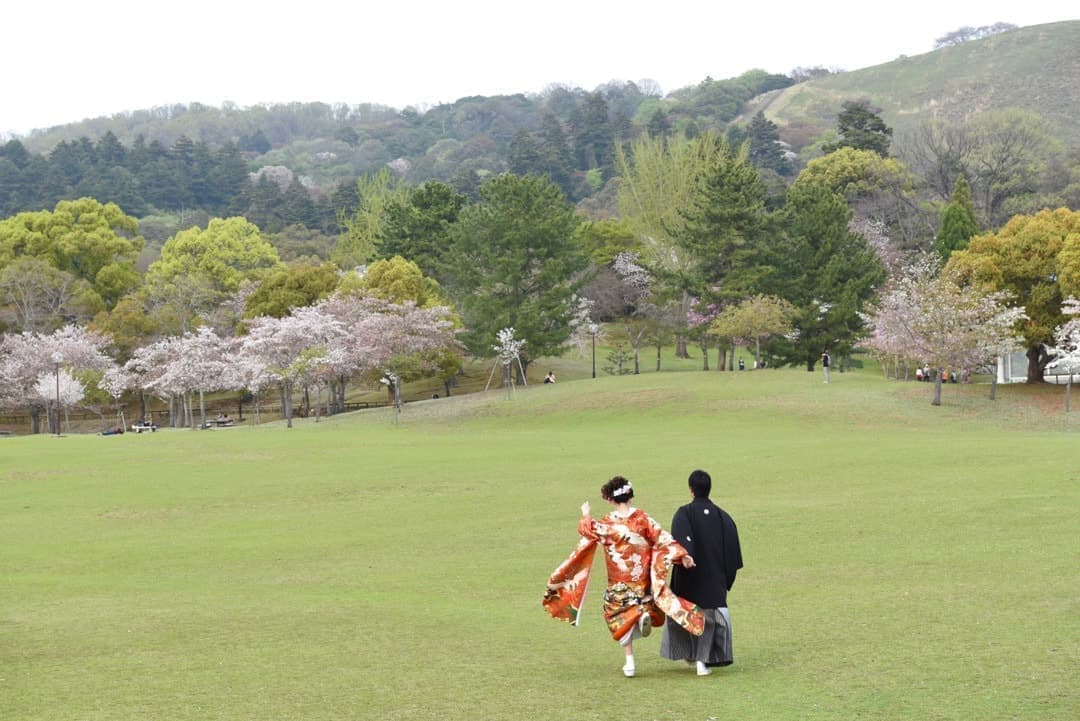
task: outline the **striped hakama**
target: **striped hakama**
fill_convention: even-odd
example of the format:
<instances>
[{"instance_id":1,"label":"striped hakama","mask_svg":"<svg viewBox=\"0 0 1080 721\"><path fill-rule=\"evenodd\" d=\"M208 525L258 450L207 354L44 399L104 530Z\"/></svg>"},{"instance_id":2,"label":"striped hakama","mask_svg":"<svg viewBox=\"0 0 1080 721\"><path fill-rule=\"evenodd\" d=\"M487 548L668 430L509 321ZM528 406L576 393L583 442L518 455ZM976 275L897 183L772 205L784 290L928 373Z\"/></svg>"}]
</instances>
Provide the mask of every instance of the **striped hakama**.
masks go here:
<instances>
[{"instance_id":1,"label":"striped hakama","mask_svg":"<svg viewBox=\"0 0 1080 721\"><path fill-rule=\"evenodd\" d=\"M660 656L672 660L700 661L711 667L731 665L733 661L733 653L730 615L727 607L717 609L703 609L705 622L702 636L693 636L669 618L665 624L660 647Z\"/></svg>"}]
</instances>

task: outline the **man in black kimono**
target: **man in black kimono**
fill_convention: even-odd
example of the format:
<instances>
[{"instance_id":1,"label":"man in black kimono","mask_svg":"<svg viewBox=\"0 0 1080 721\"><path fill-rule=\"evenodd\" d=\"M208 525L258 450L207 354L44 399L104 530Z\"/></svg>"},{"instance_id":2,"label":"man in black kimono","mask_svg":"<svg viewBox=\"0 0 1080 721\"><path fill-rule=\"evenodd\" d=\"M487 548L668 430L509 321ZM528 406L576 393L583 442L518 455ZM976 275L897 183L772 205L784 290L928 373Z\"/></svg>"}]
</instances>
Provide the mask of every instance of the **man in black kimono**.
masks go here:
<instances>
[{"instance_id":1,"label":"man in black kimono","mask_svg":"<svg viewBox=\"0 0 1080 721\"><path fill-rule=\"evenodd\" d=\"M710 500L711 478L705 471L695 470L689 477L689 487L694 500L676 511L671 524L671 535L693 556L695 567L687 569L675 566L672 573L671 589L674 594L698 604L705 612L705 631L700 637L693 636L669 619L665 625L660 651L663 657L674 660L685 660L696 667L698 675L709 675L711 667L729 665L733 662L730 617L727 606L727 594L734 584L737 572L743 565L737 529L732 517Z\"/></svg>"}]
</instances>

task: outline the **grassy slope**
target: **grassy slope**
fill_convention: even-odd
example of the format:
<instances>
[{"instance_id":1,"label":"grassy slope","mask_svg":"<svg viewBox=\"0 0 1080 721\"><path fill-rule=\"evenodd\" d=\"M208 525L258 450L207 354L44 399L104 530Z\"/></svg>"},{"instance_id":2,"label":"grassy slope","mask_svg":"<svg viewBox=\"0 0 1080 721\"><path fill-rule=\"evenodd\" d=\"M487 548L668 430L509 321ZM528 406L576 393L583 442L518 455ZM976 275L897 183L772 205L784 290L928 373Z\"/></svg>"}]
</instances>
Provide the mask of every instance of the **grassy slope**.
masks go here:
<instances>
[{"instance_id":1,"label":"grassy slope","mask_svg":"<svg viewBox=\"0 0 1080 721\"><path fill-rule=\"evenodd\" d=\"M164 431L153 435L34 437L0 440L0 718L22 719L706 719L710 718L1073 719L1080 709L1074 676L1078 654L1076 554L1080 419L1060 411L1061 389L1000 388L998 402L986 400L986 386L948 386L943 407L930 407L930 385L888 383L871 373L837 374L829 386L802 370L743 373L669 373L569 382L518 390L511 401L502 391L410 404L397 425L387 409L314 422L210 432ZM713 471L719 501L740 523L747 565L732 596L737 664L702 680L656 655L656 637L638 647L639 678L622 679L618 649L603 630L595 589L579 630L548 620L538 605L545 578L573 547L576 507L615 472L634 479L642 506L664 524L686 495L685 476L695 466Z\"/></svg>"},{"instance_id":2,"label":"grassy slope","mask_svg":"<svg viewBox=\"0 0 1080 721\"><path fill-rule=\"evenodd\" d=\"M867 98L882 110L883 119L899 134L912 132L934 116L959 121L985 110L1019 108L1035 112L1056 125L1063 141L1070 147L1080 146L1080 127L1075 118L1080 61L1080 21L1070 21L1029 27L952 47L801 84L767 95L741 116L747 120L760 109L781 126L806 122L825 130L835 128L837 114L844 100Z\"/></svg>"}]
</instances>

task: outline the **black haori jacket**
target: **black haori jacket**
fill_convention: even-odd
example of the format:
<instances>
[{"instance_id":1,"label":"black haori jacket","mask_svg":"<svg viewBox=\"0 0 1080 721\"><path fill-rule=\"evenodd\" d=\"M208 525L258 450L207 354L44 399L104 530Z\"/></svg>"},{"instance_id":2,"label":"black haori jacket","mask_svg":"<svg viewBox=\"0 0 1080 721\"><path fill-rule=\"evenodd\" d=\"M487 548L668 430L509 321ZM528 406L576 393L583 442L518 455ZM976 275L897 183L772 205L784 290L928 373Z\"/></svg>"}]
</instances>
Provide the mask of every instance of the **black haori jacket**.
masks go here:
<instances>
[{"instance_id":1,"label":"black haori jacket","mask_svg":"<svg viewBox=\"0 0 1080 721\"><path fill-rule=\"evenodd\" d=\"M671 535L688 551L695 561L695 567L687 570L676 564L672 572L671 589L677 595L693 602L702 608L711 609L727 607L727 593L733 586L737 572L743 565L737 527L731 516L706 498L695 498L692 502L677 509L671 525Z\"/></svg>"}]
</instances>

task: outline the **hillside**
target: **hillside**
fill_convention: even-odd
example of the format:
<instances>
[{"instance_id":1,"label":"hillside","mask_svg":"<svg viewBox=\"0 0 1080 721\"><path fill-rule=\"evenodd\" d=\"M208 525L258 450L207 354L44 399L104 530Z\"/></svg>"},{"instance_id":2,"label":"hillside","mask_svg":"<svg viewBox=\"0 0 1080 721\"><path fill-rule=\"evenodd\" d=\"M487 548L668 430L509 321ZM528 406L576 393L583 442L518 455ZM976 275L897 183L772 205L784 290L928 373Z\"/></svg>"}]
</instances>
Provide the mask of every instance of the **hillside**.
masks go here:
<instances>
[{"instance_id":1,"label":"hillside","mask_svg":"<svg viewBox=\"0 0 1080 721\"><path fill-rule=\"evenodd\" d=\"M1080 20L1028 27L868 68L817 79L772 92L755 99L736 120L743 123L760 110L781 128L803 127L802 134L810 137L835 127L836 116L844 99L867 98L882 111L882 116L899 137L931 119L963 120L983 111L1019 108L1033 111L1056 126L1066 147L1080 147L1080 124L1075 115L1080 103Z\"/></svg>"}]
</instances>

